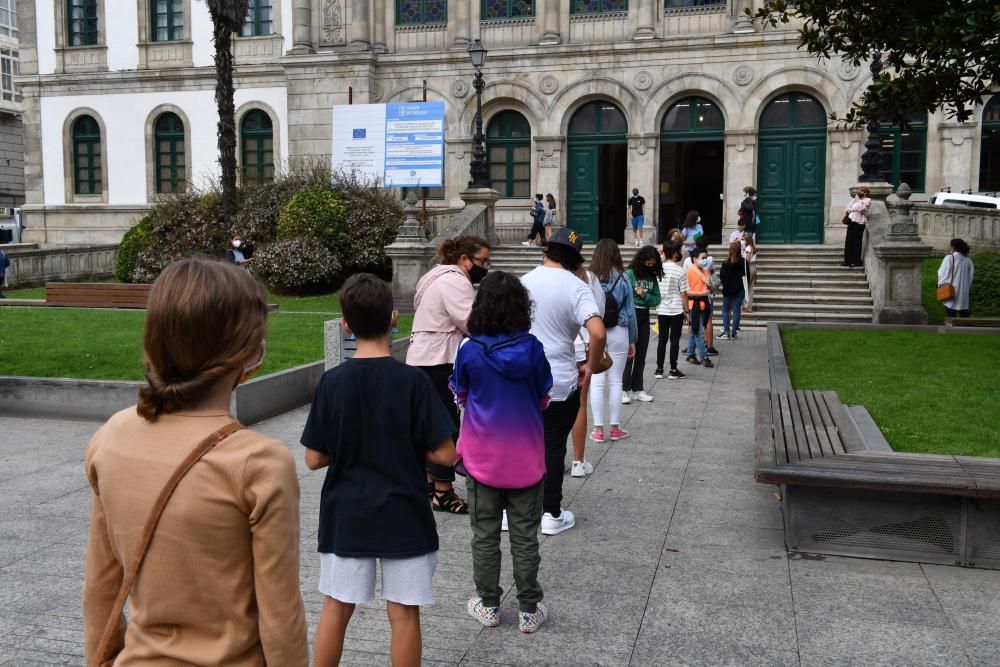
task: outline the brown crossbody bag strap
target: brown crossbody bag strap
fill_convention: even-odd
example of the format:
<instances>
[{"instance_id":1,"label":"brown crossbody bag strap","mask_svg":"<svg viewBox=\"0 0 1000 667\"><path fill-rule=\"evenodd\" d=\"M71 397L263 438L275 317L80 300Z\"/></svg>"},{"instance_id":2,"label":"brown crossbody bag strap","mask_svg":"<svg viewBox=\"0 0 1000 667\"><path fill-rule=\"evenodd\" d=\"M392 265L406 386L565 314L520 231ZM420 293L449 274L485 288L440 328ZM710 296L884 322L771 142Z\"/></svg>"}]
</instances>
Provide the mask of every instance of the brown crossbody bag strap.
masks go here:
<instances>
[{"instance_id":1,"label":"brown crossbody bag strap","mask_svg":"<svg viewBox=\"0 0 1000 667\"><path fill-rule=\"evenodd\" d=\"M232 434L245 427L237 421L234 421L217 430L199 443L181 463L168 480L154 503L144 527L142 536L126 572L113 607L102 634L97 653L98 659L96 664L102 667L106 665L110 666L122 647L111 645L120 623L120 619L124 606L153 537L155 530L167 503L181 480L197 462L215 446Z\"/></svg>"}]
</instances>

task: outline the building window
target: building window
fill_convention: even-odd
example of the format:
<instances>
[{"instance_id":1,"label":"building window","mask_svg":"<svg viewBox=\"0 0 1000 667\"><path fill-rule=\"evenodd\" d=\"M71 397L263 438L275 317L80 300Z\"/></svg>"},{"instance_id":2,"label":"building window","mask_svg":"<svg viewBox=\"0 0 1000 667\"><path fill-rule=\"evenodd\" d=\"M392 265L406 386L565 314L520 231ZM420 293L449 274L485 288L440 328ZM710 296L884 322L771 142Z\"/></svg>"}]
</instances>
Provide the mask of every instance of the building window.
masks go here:
<instances>
[{"instance_id":1,"label":"building window","mask_svg":"<svg viewBox=\"0 0 1000 667\"><path fill-rule=\"evenodd\" d=\"M534 16L534 0L483 0L482 4L481 15L481 20L499 20L508 19L529 18Z\"/></svg>"},{"instance_id":2,"label":"building window","mask_svg":"<svg viewBox=\"0 0 1000 667\"><path fill-rule=\"evenodd\" d=\"M174 41L183 39L184 35L183 16L183 0L151 0L152 36L152 41Z\"/></svg>"},{"instance_id":3,"label":"building window","mask_svg":"<svg viewBox=\"0 0 1000 667\"><path fill-rule=\"evenodd\" d=\"M515 111L503 111L490 120L486 130L486 143L491 179L494 187L504 198L529 198L531 194L531 130L528 122L523 115Z\"/></svg>"},{"instance_id":4,"label":"building window","mask_svg":"<svg viewBox=\"0 0 1000 667\"><path fill-rule=\"evenodd\" d=\"M20 75L19 66L19 51L4 48L0 50L0 85L0 89L2 89L2 100L7 101L20 102L22 99L20 92L15 88L13 78Z\"/></svg>"},{"instance_id":5,"label":"building window","mask_svg":"<svg viewBox=\"0 0 1000 667\"><path fill-rule=\"evenodd\" d=\"M96 120L87 114L75 120L72 126L74 193L80 195L102 195L102 153L100 128Z\"/></svg>"},{"instance_id":6,"label":"building window","mask_svg":"<svg viewBox=\"0 0 1000 667\"><path fill-rule=\"evenodd\" d=\"M154 126L156 192L161 193L173 193L186 191L186 181L185 130L182 120L174 113L168 112L159 116Z\"/></svg>"},{"instance_id":7,"label":"building window","mask_svg":"<svg viewBox=\"0 0 1000 667\"><path fill-rule=\"evenodd\" d=\"M270 116L262 110L256 109L245 114L240 127L242 167L242 177L244 183L260 183L274 181L273 136L273 128Z\"/></svg>"},{"instance_id":8,"label":"building window","mask_svg":"<svg viewBox=\"0 0 1000 667\"><path fill-rule=\"evenodd\" d=\"M714 7L725 8L727 5L727 0L665 0L664 5L665 9L682 9L702 7Z\"/></svg>"},{"instance_id":9,"label":"building window","mask_svg":"<svg viewBox=\"0 0 1000 667\"><path fill-rule=\"evenodd\" d=\"M86 46L98 44L98 0L67 0L67 8L68 30L69 37L68 42L69 46Z\"/></svg>"},{"instance_id":10,"label":"building window","mask_svg":"<svg viewBox=\"0 0 1000 667\"><path fill-rule=\"evenodd\" d=\"M16 0L0 0L0 35L16 38L18 36L17 21Z\"/></svg>"},{"instance_id":11,"label":"building window","mask_svg":"<svg viewBox=\"0 0 1000 667\"><path fill-rule=\"evenodd\" d=\"M446 24L448 19L447 10L447 0L396 0L396 23L401 26L416 25Z\"/></svg>"},{"instance_id":12,"label":"building window","mask_svg":"<svg viewBox=\"0 0 1000 667\"><path fill-rule=\"evenodd\" d=\"M982 121L980 163L979 190L993 192L1000 191L1000 95L995 95L987 104L984 110Z\"/></svg>"},{"instance_id":13,"label":"building window","mask_svg":"<svg viewBox=\"0 0 1000 667\"><path fill-rule=\"evenodd\" d=\"M272 35L273 8L273 0L250 0L248 4L248 9L246 18L241 33L243 37L260 36Z\"/></svg>"},{"instance_id":14,"label":"building window","mask_svg":"<svg viewBox=\"0 0 1000 667\"><path fill-rule=\"evenodd\" d=\"M703 134L716 134L724 129L724 118L719 108L712 102L706 99L697 97L687 97L672 106L663 118L661 130L662 133L674 133L694 135Z\"/></svg>"},{"instance_id":15,"label":"building window","mask_svg":"<svg viewBox=\"0 0 1000 667\"><path fill-rule=\"evenodd\" d=\"M572 14L594 14L620 12L624 12L628 11L628 0L572 0L571 11Z\"/></svg>"},{"instance_id":16,"label":"building window","mask_svg":"<svg viewBox=\"0 0 1000 667\"><path fill-rule=\"evenodd\" d=\"M895 124L881 129L883 161L883 175L895 188L905 181L914 192L923 192L925 188L925 171L927 136L927 119L925 113L917 113L909 116L909 127L904 130Z\"/></svg>"}]
</instances>

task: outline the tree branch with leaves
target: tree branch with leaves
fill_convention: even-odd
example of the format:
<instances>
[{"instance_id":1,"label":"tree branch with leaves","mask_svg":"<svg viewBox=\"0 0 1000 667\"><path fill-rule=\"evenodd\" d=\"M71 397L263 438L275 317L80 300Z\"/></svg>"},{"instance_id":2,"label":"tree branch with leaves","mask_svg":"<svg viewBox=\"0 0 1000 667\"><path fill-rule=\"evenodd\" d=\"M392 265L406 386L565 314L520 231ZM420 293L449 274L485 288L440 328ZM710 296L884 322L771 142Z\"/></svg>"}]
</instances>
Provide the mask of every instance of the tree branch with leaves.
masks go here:
<instances>
[{"instance_id":1,"label":"tree branch with leaves","mask_svg":"<svg viewBox=\"0 0 1000 667\"><path fill-rule=\"evenodd\" d=\"M746 11L765 26L773 28L795 21L801 21L799 45L810 53L828 59L835 54L856 65L863 65L880 52L886 66L842 120L851 124L859 124L872 119L905 124L911 113L943 108L948 116L964 122L971 117L974 107L1000 83L1000 4L995 0L923 0L905 3L898 0L769 0L756 12Z\"/></svg>"}]
</instances>

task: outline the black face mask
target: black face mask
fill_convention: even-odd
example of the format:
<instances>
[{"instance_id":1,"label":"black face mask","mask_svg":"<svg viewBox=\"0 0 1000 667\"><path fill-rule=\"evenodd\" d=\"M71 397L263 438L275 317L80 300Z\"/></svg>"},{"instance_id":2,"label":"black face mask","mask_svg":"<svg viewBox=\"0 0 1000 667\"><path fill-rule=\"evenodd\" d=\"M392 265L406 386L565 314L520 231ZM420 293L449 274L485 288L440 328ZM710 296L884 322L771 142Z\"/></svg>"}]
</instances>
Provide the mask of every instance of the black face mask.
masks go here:
<instances>
[{"instance_id":1,"label":"black face mask","mask_svg":"<svg viewBox=\"0 0 1000 667\"><path fill-rule=\"evenodd\" d=\"M488 273L488 270L474 263L470 269L469 274L470 281L475 285L479 284L484 279Z\"/></svg>"}]
</instances>

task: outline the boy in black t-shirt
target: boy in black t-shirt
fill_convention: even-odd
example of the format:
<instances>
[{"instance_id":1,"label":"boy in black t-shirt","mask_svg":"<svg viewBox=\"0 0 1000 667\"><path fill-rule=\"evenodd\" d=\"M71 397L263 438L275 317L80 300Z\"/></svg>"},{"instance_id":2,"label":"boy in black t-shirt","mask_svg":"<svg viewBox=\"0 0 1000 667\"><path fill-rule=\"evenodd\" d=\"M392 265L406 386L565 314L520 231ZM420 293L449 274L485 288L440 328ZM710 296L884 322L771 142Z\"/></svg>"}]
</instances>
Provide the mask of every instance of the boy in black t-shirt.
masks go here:
<instances>
[{"instance_id":1,"label":"boy in black t-shirt","mask_svg":"<svg viewBox=\"0 0 1000 667\"><path fill-rule=\"evenodd\" d=\"M340 292L344 329L357 337L356 355L323 375L318 385L302 438L307 466L313 470L329 466L322 489L319 528L320 576L319 591L326 596L315 640L314 665L339 665L347 625L356 606L374 598L376 558L382 566L382 589L392 630L391 649L393 665L420 665L421 653L419 606L433 603L432 580L437 561L438 539L435 522L426 495L425 460L451 467L455 461L454 425L425 374L390 357L391 331L396 319L391 292L384 282L370 274L358 274L349 279Z\"/></svg>"}]
</instances>

